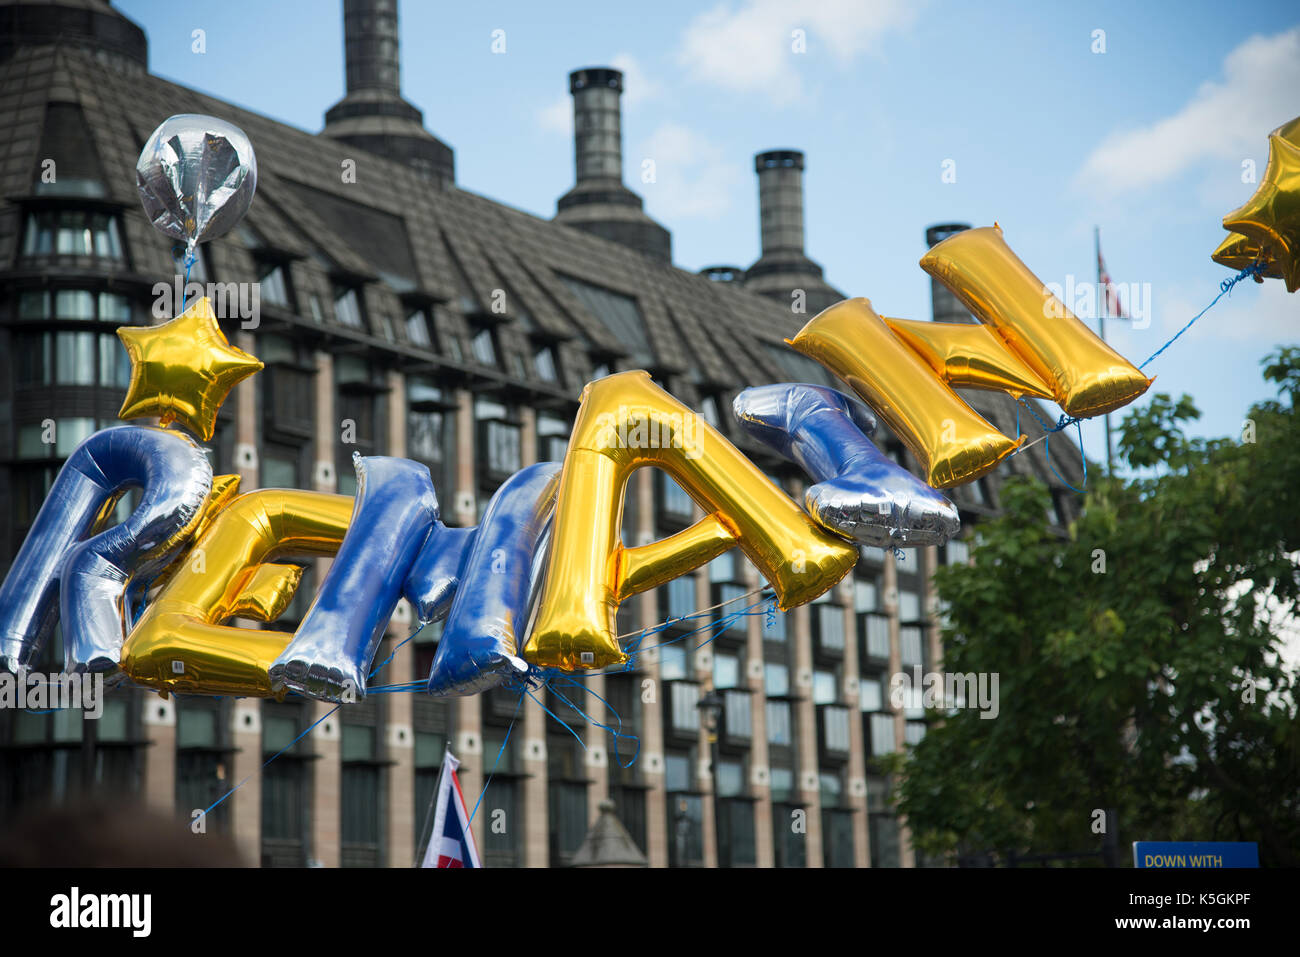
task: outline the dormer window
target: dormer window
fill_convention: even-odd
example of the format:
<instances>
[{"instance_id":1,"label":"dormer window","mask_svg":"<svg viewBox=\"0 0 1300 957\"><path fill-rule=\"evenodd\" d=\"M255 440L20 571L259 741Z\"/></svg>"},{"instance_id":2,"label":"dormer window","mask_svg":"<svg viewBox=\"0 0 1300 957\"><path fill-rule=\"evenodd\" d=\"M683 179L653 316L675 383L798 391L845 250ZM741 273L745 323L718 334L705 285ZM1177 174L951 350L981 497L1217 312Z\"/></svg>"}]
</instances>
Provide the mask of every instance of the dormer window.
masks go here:
<instances>
[{"instance_id":1,"label":"dormer window","mask_svg":"<svg viewBox=\"0 0 1300 957\"><path fill-rule=\"evenodd\" d=\"M117 261L124 257L117 217L113 214L71 209L45 210L29 213L26 221L22 253L23 258L47 256L81 256Z\"/></svg>"},{"instance_id":2,"label":"dormer window","mask_svg":"<svg viewBox=\"0 0 1300 957\"><path fill-rule=\"evenodd\" d=\"M341 324L356 329L364 329L365 325L359 293L357 287L351 286L336 286L334 292L334 306L336 319Z\"/></svg>"},{"instance_id":3,"label":"dormer window","mask_svg":"<svg viewBox=\"0 0 1300 957\"><path fill-rule=\"evenodd\" d=\"M260 302L289 309L293 309L286 267L281 263L270 260L258 262L259 288Z\"/></svg>"},{"instance_id":4,"label":"dormer window","mask_svg":"<svg viewBox=\"0 0 1300 957\"><path fill-rule=\"evenodd\" d=\"M481 327L474 333L471 343L472 352L475 360L484 365L496 366L498 362L492 330L486 327Z\"/></svg>"},{"instance_id":5,"label":"dormer window","mask_svg":"<svg viewBox=\"0 0 1300 957\"><path fill-rule=\"evenodd\" d=\"M557 382L559 378L555 355L553 348L549 346L542 346L535 351L533 359L534 367L538 378L546 382Z\"/></svg>"}]
</instances>

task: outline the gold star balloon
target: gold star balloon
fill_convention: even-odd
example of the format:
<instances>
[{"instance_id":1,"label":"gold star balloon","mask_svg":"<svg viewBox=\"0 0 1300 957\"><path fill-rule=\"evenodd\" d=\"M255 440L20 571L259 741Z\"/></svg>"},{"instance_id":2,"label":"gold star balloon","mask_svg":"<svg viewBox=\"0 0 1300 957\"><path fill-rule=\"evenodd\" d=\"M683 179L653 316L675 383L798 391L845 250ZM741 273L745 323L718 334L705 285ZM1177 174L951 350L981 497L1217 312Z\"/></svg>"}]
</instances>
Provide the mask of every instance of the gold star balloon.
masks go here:
<instances>
[{"instance_id":1,"label":"gold star balloon","mask_svg":"<svg viewBox=\"0 0 1300 957\"><path fill-rule=\"evenodd\" d=\"M1300 116L1269 134L1269 162L1257 190L1246 204L1224 217L1223 224L1225 228L1244 237L1260 251L1264 262L1272 260L1288 291L1295 292L1300 286Z\"/></svg>"},{"instance_id":2,"label":"gold star balloon","mask_svg":"<svg viewBox=\"0 0 1300 957\"><path fill-rule=\"evenodd\" d=\"M1276 261L1256 244L1245 236L1238 233L1230 233L1215 250L1211 256L1213 261L1234 270L1238 271L1257 263L1263 267L1261 272L1255 274L1253 278L1258 283L1263 283L1265 278L1282 278L1282 272Z\"/></svg>"},{"instance_id":3,"label":"gold star balloon","mask_svg":"<svg viewBox=\"0 0 1300 957\"><path fill-rule=\"evenodd\" d=\"M228 393L237 383L263 368L263 364L251 355L231 345L217 323L209 298L200 298L178 317L155 327L124 327L116 330L132 361L132 373L128 391L118 416L124 420L147 416L158 416L162 425L177 423L207 442L212 438L217 414Z\"/></svg>"}]
</instances>

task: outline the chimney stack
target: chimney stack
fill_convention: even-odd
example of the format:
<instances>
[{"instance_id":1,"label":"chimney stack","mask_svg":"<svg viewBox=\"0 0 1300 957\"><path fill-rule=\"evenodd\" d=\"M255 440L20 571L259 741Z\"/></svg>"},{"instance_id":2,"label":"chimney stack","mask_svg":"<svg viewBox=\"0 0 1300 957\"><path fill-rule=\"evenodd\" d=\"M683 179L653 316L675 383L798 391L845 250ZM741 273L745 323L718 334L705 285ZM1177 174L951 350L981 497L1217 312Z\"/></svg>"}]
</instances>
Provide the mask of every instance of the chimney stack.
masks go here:
<instances>
[{"instance_id":1,"label":"chimney stack","mask_svg":"<svg viewBox=\"0 0 1300 957\"><path fill-rule=\"evenodd\" d=\"M958 322L973 323L977 321L954 294L936 278L931 277L932 303L932 320L936 322ZM970 228L970 224L960 223L935 224L928 228L925 233L927 248L931 247L955 234Z\"/></svg>"},{"instance_id":2,"label":"chimney stack","mask_svg":"<svg viewBox=\"0 0 1300 957\"><path fill-rule=\"evenodd\" d=\"M610 67L590 67L571 72L569 79L570 92L573 97L576 186L558 200L555 221L575 227L629 247L665 263L671 262L671 237L668 231L644 213L642 199L622 183L620 98L623 87L623 73Z\"/></svg>"},{"instance_id":3,"label":"chimney stack","mask_svg":"<svg viewBox=\"0 0 1300 957\"><path fill-rule=\"evenodd\" d=\"M368 2L344 1L344 15L346 85L348 93L364 90L378 90L400 96L400 66L398 20L395 0L372 0ZM410 110L418 116L419 112L412 106Z\"/></svg>"},{"instance_id":4,"label":"chimney stack","mask_svg":"<svg viewBox=\"0 0 1300 957\"><path fill-rule=\"evenodd\" d=\"M755 157L755 167L759 182L761 257L745 273L744 284L747 289L779 300L788 306L798 304L802 292L805 311L812 316L846 297L824 281L822 268L804 254L803 187L804 154L799 150L780 149L758 153Z\"/></svg>"},{"instance_id":5,"label":"chimney stack","mask_svg":"<svg viewBox=\"0 0 1300 957\"><path fill-rule=\"evenodd\" d=\"M397 0L343 0L346 79L347 95L325 113L325 135L412 166L441 188L454 186L454 151L423 128L423 112L402 98L400 91L400 51Z\"/></svg>"}]
</instances>

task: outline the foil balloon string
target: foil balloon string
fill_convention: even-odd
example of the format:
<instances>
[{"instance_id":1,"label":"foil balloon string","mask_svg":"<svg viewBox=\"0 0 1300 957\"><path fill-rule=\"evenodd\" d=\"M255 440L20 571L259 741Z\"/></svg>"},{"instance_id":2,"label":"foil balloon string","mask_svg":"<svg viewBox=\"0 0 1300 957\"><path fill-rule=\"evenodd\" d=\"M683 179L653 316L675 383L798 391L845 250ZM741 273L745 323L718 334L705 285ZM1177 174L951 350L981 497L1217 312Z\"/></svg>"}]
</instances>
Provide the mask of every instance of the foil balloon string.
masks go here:
<instances>
[{"instance_id":1,"label":"foil balloon string","mask_svg":"<svg viewBox=\"0 0 1300 957\"><path fill-rule=\"evenodd\" d=\"M1071 491L1082 493L1086 489L1087 461L1082 449L1081 418L1061 415L1055 426L1049 424L1024 396L1017 398L1017 413L1016 432L1020 427L1020 406L1024 406L1044 429L1045 434L1029 442L1012 452L1008 458L1026 451L1041 442L1046 443L1048 464L1055 476ZM1050 454L1050 438L1052 434L1063 430L1072 425L1077 427L1084 478L1084 489L1078 489L1069 484L1059 473L1052 462ZM1260 278L1268 265L1260 260L1242 269L1236 276L1221 281L1219 294L1203 309L1190 320L1174 335L1137 367L1143 369L1164 352L1241 281L1247 278Z\"/></svg>"},{"instance_id":2,"label":"foil balloon string","mask_svg":"<svg viewBox=\"0 0 1300 957\"><path fill-rule=\"evenodd\" d=\"M1020 431L1020 406L1024 406L1045 430L1045 434L1022 448L1020 451L1041 441L1045 443L1045 457L1050 468L1059 481L1072 491L1081 494L1086 490L1087 478L1087 460L1083 450L1083 444L1080 420L1062 415L1056 426L1050 426L1028 400L1022 396L1017 402L1016 432ZM1062 477L1053 464L1050 453L1050 438L1053 433L1063 430L1071 424L1075 425L1079 439L1079 448L1083 472L1083 489L1077 489Z\"/></svg>"},{"instance_id":3,"label":"foil balloon string","mask_svg":"<svg viewBox=\"0 0 1300 957\"><path fill-rule=\"evenodd\" d=\"M612 735L615 760L622 769L631 768L639 756L641 738L623 731L622 717L610 702L580 681L598 674L617 674L632 670L637 655L646 649L640 649L640 642L650 635L659 633L672 625L700 618L721 607L764 593L760 600L721 617L710 623L653 646L655 648L681 641L707 630L714 632L696 647L696 651L710 642L736 621L750 615L763 614L769 622L774 616L776 599L770 588L761 588L686 615L668 619L653 627L624 635L619 638L632 637L633 641L624 649L630 658L623 666L608 671L573 674L554 668L541 669L533 667L525 674L501 686L518 694L515 709L500 748L480 794L469 817L471 824L504 754L524 697L529 697L548 715L568 731L585 751L587 744L570 724L553 712L535 692L547 690L592 726L608 732ZM614 717L617 727L597 720L564 695L556 683L562 683L596 697ZM619 747L621 738L636 742L636 750L627 764L622 763Z\"/></svg>"},{"instance_id":4,"label":"foil balloon string","mask_svg":"<svg viewBox=\"0 0 1300 957\"><path fill-rule=\"evenodd\" d=\"M1266 268L1266 264L1260 260L1244 268L1235 276L1221 282L1219 295L1153 354L1139 366L1139 370L1143 368L1162 353L1220 300L1224 295L1229 294L1234 286L1239 282L1248 277L1261 277Z\"/></svg>"}]
</instances>

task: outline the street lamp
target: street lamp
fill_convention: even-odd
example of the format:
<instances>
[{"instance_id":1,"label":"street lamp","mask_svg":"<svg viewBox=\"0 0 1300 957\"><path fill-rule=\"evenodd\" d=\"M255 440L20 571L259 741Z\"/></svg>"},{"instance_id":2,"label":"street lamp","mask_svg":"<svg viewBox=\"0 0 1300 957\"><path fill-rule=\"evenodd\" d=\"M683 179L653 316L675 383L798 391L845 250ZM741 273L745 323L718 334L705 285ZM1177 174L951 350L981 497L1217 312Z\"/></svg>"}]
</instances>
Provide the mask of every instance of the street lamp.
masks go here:
<instances>
[{"instance_id":1,"label":"street lamp","mask_svg":"<svg viewBox=\"0 0 1300 957\"><path fill-rule=\"evenodd\" d=\"M714 688L709 688L697 704L708 737L710 748L710 770L713 800L714 831L715 845L719 866L722 865L721 856L722 846L720 826L720 801L718 783L718 726L723 713L725 702L724 696Z\"/></svg>"}]
</instances>

